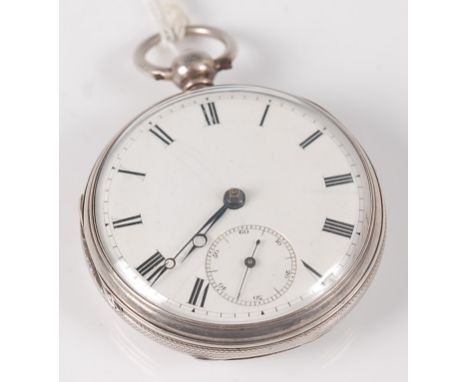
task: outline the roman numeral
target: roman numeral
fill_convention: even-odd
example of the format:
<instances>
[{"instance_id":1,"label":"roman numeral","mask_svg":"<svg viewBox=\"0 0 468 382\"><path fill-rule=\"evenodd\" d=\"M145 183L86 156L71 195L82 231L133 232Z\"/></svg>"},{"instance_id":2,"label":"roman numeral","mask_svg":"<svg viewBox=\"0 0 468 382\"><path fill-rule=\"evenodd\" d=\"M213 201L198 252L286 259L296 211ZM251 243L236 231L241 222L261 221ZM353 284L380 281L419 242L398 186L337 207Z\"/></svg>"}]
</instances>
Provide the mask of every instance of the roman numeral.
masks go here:
<instances>
[{"instance_id":1,"label":"roman numeral","mask_svg":"<svg viewBox=\"0 0 468 382\"><path fill-rule=\"evenodd\" d=\"M134 216L117 220L113 221L113 226L115 229L138 224L143 224L140 213L139 215Z\"/></svg>"},{"instance_id":2,"label":"roman numeral","mask_svg":"<svg viewBox=\"0 0 468 382\"><path fill-rule=\"evenodd\" d=\"M352 175L349 173L347 174L339 175L327 177L324 178L324 180L326 187L330 187L349 183L353 183L353 179Z\"/></svg>"},{"instance_id":3,"label":"roman numeral","mask_svg":"<svg viewBox=\"0 0 468 382\"><path fill-rule=\"evenodd\" d=\"M324 134L319 130L316 131L302 142L298 145L304 149L312 143L322 135Z\"/></svg>"},{"instance_id":4,"label":"roman numeral","mask_svg":"<svg viewBox=\"0 0 468 382\"><path fill-rule=\"evenodd\" d=\"M133 175L138 176L144 177L147 175L144 173L133 171L121 169L118 169L119 174L120 173Z\"/></svg>"},{"instance_id":5,"label":"roman numeral","mask_svg":"<svg viewBox=\"0 0 468 382\"><path fill-rule=\"evenodd\" d=\"M354 225L327 218L326 219L323 227L323 231L349 238L351 238L354 229Z\"/></svg>"},{"instance_id":6,"label":"roman numeral","mask_svg":"<svg viewBox=\"0 0 468 382\"><path fill-rule=\"evenodd\" d=\"M220 124L214 101L212 102L208 102L206 105L202 104L200 105L204 115L206 121L208 125L208 126L213 125Z\"/></svg>"},{"instance_id":7,"label":"roman numeral","mask_svg":"<svg viewBox=\"0 0 468 382\"><path fill-rule=\"evenodd\" d=\"M166 272L167 269L165 265L165 259L163 255L158 251L150 257L135 269L152 285Z\"/></svg>"},{"instance_id":8,"label":"roman numeral","mask_svg":"<svg viewBox=\"0 0 468 382\"><path fill-rule=\"evenodd\" d=\"M197 306L204 307L205 302L207 294L208 293L209 283L206 283L206 285L204 289L203 286L205 282L203 279L197 277L196 281L189 298L188 303L192 305Z\"/></svg>"},{"instance_id":9,"label":"roman numeral","mask_svg":"<svg viewBox=\"0 0 468 382\"><path fill-rule=\"evenodd\" d=\"M317 277L320 278L323 276L311 266L303 260L301 260L303 264L304 267L313 274Z\"/></svg>"},{"instance_id":10,"label":"roman numeral","mask_svg":"<svg viewBox=\"0 0 468 382\"><path fill-rule=\"evenodd\" d=\"M259 126L263 126L265 119L267 115L268 111L270 107L270 105L268 104L265 109L260 122Z\"/></svg>"},{"instance_id":11,"label":"roman numeral","mask_svg":"<svg viewBox=\"0 0 468 382\"><path fill-rule=\"evenodd\" d=\"M157 125L155 125L149 129L149 133L150 132L155 136L161 140L161 141L167 145L169 145L174 142L173 138L171 137L163 130Z\"/></svg>"}]
</instances>

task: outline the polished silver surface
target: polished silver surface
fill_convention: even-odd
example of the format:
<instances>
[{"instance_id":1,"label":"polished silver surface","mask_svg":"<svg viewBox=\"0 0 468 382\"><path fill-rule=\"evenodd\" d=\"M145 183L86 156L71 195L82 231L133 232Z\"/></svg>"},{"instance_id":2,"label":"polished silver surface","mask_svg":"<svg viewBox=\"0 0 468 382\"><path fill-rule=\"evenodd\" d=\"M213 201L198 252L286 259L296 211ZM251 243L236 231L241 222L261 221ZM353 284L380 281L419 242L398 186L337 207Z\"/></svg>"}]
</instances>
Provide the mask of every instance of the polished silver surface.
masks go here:
<instances>
[{"instance_id":1,"label":"polished silver surface","mask_svg":"<svg viewBox=\"0 0 468 382\"><path fill-rule=\"evenodd\" d=\"M332 289L304 308L282 317L259 323L230 325L202 323L183 318L163 310L136 293L115 271L101 243L96 225L95 204L96 187L102 165L109 151L130 125L124 128L106 148L93 169L81 202L81 224L83 243L91 272L105 298L122 317L149 336L162 343L200 358L217 359L235 359L261 356L289 349L313 340L325 333L332 325L345 315L364 293L375 273L380 259L385 233L385 212L380 187L374 170L367 156L358 143L335 118L323 109L312 102L269 89L249 86L226 85L197 90L190 94L201 94L222 89L239 89L278 95L302 106L317 110L337 125L352 143L358 153L367 175L371 197L371 214L369 224L369 234L361 252L353 266ZM184 93L160 102L143 113L137 119L164 107L170 103L188 95Z\"/></svg>"},{"instance_id":2,"label":"polished silver surface","mask_svg":"<svg viewBox=\"0 0 468 382\"><path fill-rule=\"evenodd\" d=\"M237 53L237 48L234 40L227 34L221 30L216 28L203 26L187 26L185 36L191 36L206 37L216 39L224 44L224 52L216 58L210 57L207 53L199 51L189 51L183 52L173 60L171 67L163 67L152 64L147 59L147 55L150 50L160 44L161 40L160 34L155 35L142 42L137 49L135 53L135 62L138 67L157 80L168 80L174 82L177 86L183 90L195 89L200 87L212 85L215 77L218 71L232 68L232 63Z\"/></svg>"}]
</instances>

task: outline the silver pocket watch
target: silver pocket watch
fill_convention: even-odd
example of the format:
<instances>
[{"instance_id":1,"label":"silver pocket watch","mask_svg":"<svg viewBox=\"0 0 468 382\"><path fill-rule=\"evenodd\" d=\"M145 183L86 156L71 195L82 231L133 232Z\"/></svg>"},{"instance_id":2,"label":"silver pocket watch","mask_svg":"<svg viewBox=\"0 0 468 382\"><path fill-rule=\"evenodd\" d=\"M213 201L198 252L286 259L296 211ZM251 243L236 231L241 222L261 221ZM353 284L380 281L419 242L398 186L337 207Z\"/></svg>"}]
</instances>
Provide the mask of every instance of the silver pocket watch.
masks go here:
<instances>
[{"instance_id":1,"label":"silver pocket watch","mask_svg":"<svg viewBox=\"0 0 468 382\"><path fill-rule=\"evenodd\" d=\"M247 85L212 85L218 70L229 69L236 53L235 42L223 32L212 27L188 26L185 35L215 38L225 45L224 53L215 59L200 51L180 53L170 68L156 67L146 59L148 51L160 42L159 34L143 42L136 52L136 64L157 80L171 80L182 89L181 93L164 100L144 111L120 131L104 150L94 166L81 201L81 225L84 248L91 272L105 298L120 316L156 341L199 358L214 359L235 359L261 356L289 349L311 341L323 334L350 310L366 290L375 273L381 255L385 230L385 214L380 187L371 162L359 144L333 116L311 101L272 89Z\"/></svg>"}]
</instances>

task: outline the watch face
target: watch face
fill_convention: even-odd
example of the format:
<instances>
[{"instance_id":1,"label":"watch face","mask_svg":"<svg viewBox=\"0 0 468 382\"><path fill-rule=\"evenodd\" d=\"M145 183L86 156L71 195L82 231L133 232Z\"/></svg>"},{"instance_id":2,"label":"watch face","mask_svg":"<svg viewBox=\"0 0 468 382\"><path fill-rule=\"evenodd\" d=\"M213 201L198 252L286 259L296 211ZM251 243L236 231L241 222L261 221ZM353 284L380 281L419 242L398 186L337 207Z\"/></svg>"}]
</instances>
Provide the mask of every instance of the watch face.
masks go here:
<instances>
[{"instance_id":1,"label":"watch face","mask_svg":"<svg viewBox=\"0 0 468 382\"><path fill-rule=\"evenodd\" d=\"M177 96L153 107L130 124L109 149L101 165L95 193L94 208L96 227L101 247L118 276L139 295L169 314L195 321L230 325L253 323L280 318L302 309L336 286L349 274L360 257L369 232L372 203L369 182L361 154L333 119L316 106L275 91L251 87L220 86Z\"/></svg>"}]
</instances>

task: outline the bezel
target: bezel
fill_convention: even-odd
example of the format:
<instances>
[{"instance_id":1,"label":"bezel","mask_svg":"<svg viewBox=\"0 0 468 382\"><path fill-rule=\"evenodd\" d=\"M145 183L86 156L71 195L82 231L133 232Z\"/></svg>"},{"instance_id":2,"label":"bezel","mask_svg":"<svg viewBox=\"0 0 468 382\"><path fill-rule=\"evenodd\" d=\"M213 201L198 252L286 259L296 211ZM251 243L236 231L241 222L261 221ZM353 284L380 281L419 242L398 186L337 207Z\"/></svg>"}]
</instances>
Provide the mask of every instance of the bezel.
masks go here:
<instances>
[{"instance_id":1,"label":"bezel","mask_svg":"<svg viewBox=\"0 0 468 382\"><path fill-rule=\"evenodd\" d=\"M121 130L105 149L98 159L90 175L81 203L81 228L84 250L93 276L106 299L125 319L154 339L179 350L184 351L200 358L225 359L246 358L264 355L292 348L313 340L323 334L352 307L367 288L375 273L381 256L385 233L385 212L379 183L371 162L358 142L350 134L343 125L324 109L311 101L264 87L241 85L218 85L216 86L179 94L168 98L147 109ZM367 176L370 195L370 213L369 230L361 251L351 268L328 290L311 303L295 311L280 317L256 323L242 324L225 324L202 322L183 317L167 311L149 301L135 292L115 270L105 251L98 233L96 222L95 204L96 188L102 166L110 150L130 126L158 108L163 108L169 104L194 95L210 94L220 90L236 90L276 96L308 108L314 108L338 127L354 147L362 163Z\"/></svg>"}]
</instances>

